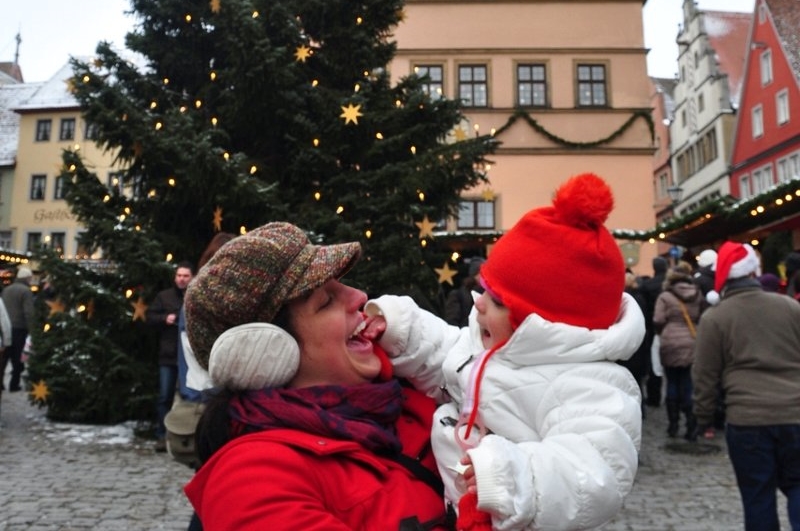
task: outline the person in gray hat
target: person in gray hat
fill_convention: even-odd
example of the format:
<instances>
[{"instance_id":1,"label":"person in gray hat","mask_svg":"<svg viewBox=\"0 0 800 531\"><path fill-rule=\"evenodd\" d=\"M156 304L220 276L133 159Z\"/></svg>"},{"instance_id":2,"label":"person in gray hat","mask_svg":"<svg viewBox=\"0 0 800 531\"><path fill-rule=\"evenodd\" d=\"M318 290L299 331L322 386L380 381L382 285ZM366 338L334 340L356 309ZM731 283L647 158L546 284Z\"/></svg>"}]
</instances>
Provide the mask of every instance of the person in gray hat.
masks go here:
<instances>
[{"instance_id":1,"label":"person in gray hat","mask_svg":"<svg viewBox=\"0 0 800 531\"><path fill-rule=\"evenodd\" d=\"M30 268L22 266L18 269L15 281L2 290L2 299L10 318L12 329L12 340L11 345L3 359L0 373L4 377L7 364L10 360L12 368L9 384L9 392L16 392L21 390L21 376L24 370L24 364L21 359L22 354L30 326L32 322L34 309L33 294L30 288L30 282L33 274Z\"/></svg>"}]
</instances>

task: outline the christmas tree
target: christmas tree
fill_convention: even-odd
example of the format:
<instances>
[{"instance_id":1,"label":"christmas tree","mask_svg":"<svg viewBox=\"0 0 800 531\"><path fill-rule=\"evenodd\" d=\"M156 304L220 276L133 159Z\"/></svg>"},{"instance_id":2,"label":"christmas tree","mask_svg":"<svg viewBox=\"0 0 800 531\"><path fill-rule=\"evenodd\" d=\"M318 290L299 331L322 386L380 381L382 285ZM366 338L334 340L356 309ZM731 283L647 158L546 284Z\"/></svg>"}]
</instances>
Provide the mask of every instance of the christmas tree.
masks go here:
<instances>
[{"instance_id":1,"label":"christmas tree","mask_svg":"<svg viewBox=\"0 0 800 531\"><path fill-rule=\"evenodd\" d=\"M100 145L114 153L120 169L117 183L102 183L76 152L64 151L65 194L71 209L86 229L81 243L92 252L101 252L107 264L67 262L44 250L40 262L55 287L33 336L38 354L28 367L33 381L46 383L48 414L51 418L102 422L152 418L157 369L155 343L140 317L144 304L172 281L171 264L179 260L195 261L216 231L239 233L276 219L290 221L305 229L316 244L361 241L364 256L345 281L370 293L409 293L435 307L439 287L436 271L449 257L429 234L435 223L456 212L460 191L486 180L483 169L496 142L489 137L453 136L463 119L459 103L426 93L424 80L412 75L392 85L386 69L396 50L390 32L403 19L402 2L395 0L247 0L131 0L138 25L126 38L127 47L143 60L131 61L104 43L98 44L96 60L90 64L74 60L71 87Z\"/></svg>"}]
</instances>

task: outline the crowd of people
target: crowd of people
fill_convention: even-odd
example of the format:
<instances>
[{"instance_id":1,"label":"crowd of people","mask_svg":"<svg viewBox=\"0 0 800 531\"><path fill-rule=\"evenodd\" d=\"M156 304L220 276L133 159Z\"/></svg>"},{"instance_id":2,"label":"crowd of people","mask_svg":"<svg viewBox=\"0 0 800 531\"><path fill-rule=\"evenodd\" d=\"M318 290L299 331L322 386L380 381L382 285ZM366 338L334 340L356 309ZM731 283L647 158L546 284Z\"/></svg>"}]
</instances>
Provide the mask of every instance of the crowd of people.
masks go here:
<instances>
[{"instance_id":1,"label":"crowd of people","mask_svg":"<svg viewBox=\"0 0 800 531\"><path fill-rule=\"evenodd\" d=\"M358 262L362 248L355 242L315 246L301 228L285 222L269 223L240 236L221 232L211 241L196 267L185 261L175 266L173 285L159 292L147 309L147 321L159 334L158 398L155 415L156 452L166 451L196 471L184 490L195 511L189 529L334 529L463 530L583 529L600 527L620 510L636 478L642 426L648 415L667 414L667 437L714 439L722 429L743 502L745 529L778 529L777 490L785 494L791 526L800 526L800 302L800 252L786 256L786 279L761 271L761 261L752 246L730 241L692 257L655 257L651 275L638 276L626 268L618 246L604 224L614 205L610 187L597 175L583 173L561 184L551 204L528 211L494 246L488 256L471 258L462 285L452 290L441 318L406 296L382 295L371 299L342 279ZM21 389L22 353L33 311L30 268L21 267L0 300L0 342L3 370L11 362L10 392ZM575 282L562 283L564 270L572 270Z\"/></svg>"},{"instance_id":2,"label":"crowd of people","mask_svg":"<svg viewBox=\"0 0 800 531\"><path fill-rule=\"evenodd\" d=\"M693 263L659 257L653 260L653 276L641 278L626 269L603 224L607 211L589 222L561 209L570 193L570 181L556 194L553 206L530 210L469 273L475 284L467 325L429 313L408 297L385 295L371 300L339 279L358 262L358 244L312 246L300 228L284 223L266 225L223 246L188 287L186 302L188 348L212 390L196 431L200 468L185 490L196 511L193 529L276 525L288 517L311 528L346 529L578 529L600 526L618 512L635 479L642 421L665 404L669 438L681 435L691 442L724 429L744 508L746 529L777 529L777 489L787 496L791 525L798 523L797 444L800 419L796 418L800 361L800 304L770 286L751 247L731 242L702 252ZM552 278L565 268L580 263L582 283L570 292ZM775 336L764 343L758 333L768 319ZM352 468L364 459L375 469L365 476ZM607 246L585 245L580 236L598 240ZM360 480L341 487L347 473ZM593 194L602 196L603 184L598 178ZM597 177L579 176L583 185ZM619 277L619 284L600 280Z\"/></svg>"}]
</instances>

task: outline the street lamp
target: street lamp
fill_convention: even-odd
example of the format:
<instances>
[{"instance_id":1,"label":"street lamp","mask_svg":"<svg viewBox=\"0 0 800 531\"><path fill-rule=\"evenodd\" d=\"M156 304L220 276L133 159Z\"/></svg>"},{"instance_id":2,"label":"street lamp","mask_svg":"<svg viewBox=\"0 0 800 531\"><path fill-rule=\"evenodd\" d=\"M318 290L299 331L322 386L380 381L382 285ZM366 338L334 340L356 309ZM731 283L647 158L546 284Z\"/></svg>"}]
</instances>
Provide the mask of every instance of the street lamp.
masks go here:
<instances>
[{"instance_id":1,"label":"street lamp","mask_svg":"<svg viewBox=\"0 0 800 531\"><path fill-rule=\"evenodd\" d=\"M674 185L667 188L667 192L673 204L680 203L683 195L683 190L679 185Z\"/></svg>"}]
</instances>

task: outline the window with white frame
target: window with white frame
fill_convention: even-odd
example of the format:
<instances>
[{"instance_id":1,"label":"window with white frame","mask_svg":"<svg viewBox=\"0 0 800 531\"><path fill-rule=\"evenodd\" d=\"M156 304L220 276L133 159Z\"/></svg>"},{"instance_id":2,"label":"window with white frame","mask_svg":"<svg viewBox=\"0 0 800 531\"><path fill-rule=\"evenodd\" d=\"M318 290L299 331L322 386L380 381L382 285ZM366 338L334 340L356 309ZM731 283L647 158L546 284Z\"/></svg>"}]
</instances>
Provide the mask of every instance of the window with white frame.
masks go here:
<instances>
[{"instance_id":1,"label":"window with white frame","mask_svg":"<svg viewBox=\"0 0 800 531\"><path fill-rule=\"evenodd\" d=\"M487 69L486 65L461 65L459 68L459 96L462 102L465 107L488 107L488 82Z\"/></svg>"},{"instance_id":2,"label":"window with white frame","mask_svg":"<svg viewBox=\"0 0 800 531\"><path fill-rule=\"evenodd\" d=\"M789 158L782 158L777 161L776 166L777 177L779 183L783 183L790 180L789 165Z\"/></svg>"},{"instance_id":3,"label":"window with white frame","mask_svg":"<svg viewBox=\"0 0 800 531\"><path fill-rule=\"evenodd\" d=\"M29 198L31 200L35 200L37 201L45 199L46 181L47 178L46 175L40 174L35 174L37 175L32 175L31 180Z\"/></svg>"},{"instance_id":4,"label":"window with white frame","mask_svg":"<svg viewBox=\"0 0 800 531\"><path fill-rule=\"evenodd\" d=\"M669 177L667 172L662 172L664 173L659 174L657 179L658 187L656 197L660 198L664 198L668 197Z\"/></svg>"},{"instance_id":5,"label":"window with white frame","mask_svg":"<svg viewBox=\"0 0 800 531\"><path fill-rule=\"evenodd\" d=\"M482 200L465 200L461 199L459 206L457 225L458 229L491 229L495 228L494 211L494 202Z\"/></svg>"},{"instance_id":6,"label":"window with white frame","mask_svg":"<svg viewBox=\"0 0 800 531\"><path fill-rule=\"evenodd\" d=\"M758 20L759 24L762 24L766 22L766 5L762 3L762 4L759 5L758 14Z\"/></svg>"},{"instance_id":7,"label":"window with white frame","mask_svg":"<svg viewBox=\"0 0 800 531\"><path fill-rule=\"evenodd\" d=\"M753 195L757 195L766 191L773 185L772 167L771 164L757 169L753 171L751 182L751 191Z\"/></svg>"},{"instance_id":8,"label":"window with white frame","mask_svg":"<svg viewBox=\"0 0 800 531\"><path fill-rule=\"evenodd\" d=\"M740 192L740 199L746 199L752 196L750 184L750 176L747 174L740 176L739 184Z\"/></svg>"},{"instance_id":9,"label":"window with white frame","mask_svg":"<svg viewBox=\"0 0 800 531\"><path fill-rule=\"evenodd\" d=\"M55 200L59 200L64 199L64 176L57 176L55 179L53 198Z\"/></svg>"},{"instance_id":10,"label":"window with white frame","mask_svg":"<svg viewBox=\"0 0 800 531\"><path fill-rule=\"evenodd\" d=\"M37 120L36 127L36 134L35 141L40 142L49 141L51 133L52 125L52 120L48 119L41 119Z\"/></svg>"},{"instance_id":11,"label":"window with white frame","mask_svg":"<svg viewBox=\"0 0 800 531\"><path fill-rule=\"evenodd\" d=\"M763 114L763 107L759 104L752 108L751 113L751 118L752 122L751 124L752 134L753 138L758 138L764 135Z\"/></svg>"},{"instance_id":12,"label":"window with white frame","mask_svg":"<svg viewBox=\"0 0 800 531\"><path fill-rule=\"evenodd\" d=\"M63 256L65 247L66 233L62 232L52 232L50 238L49 247L59 255Z\"/></svg>"},{"instance_id":13,"label":"window with white frame","mask_svg":"<svg viewBox=\"0 0 800 531\"><path fill-rule=\"evenodd\" d=\"M38 249L42 242L42 236L41 232L28 232L27 235L26 247L26 251L32 252Z\"/></svg>"},{"instance_id":14,"label":"window with white frame","mask_svg":"<svg viewBox=\"0 0 800 531\"><path fill-rule=\"evenodd\" d=\"M91 123L86 123L85 125L84 140L96 140L98 136L98 129L96 125Z\"/></svg>"},{"instance_id":15,"label":"window with white frame","mask_svg":"<svg viewBox=\"0 0 800 531\"><path fill-rule=\"evenodd\" d=\"M788 170L791 178L800 178L800 152L796 152L789 156L789 163Z\"/></svg>"},{"instance_id":16,"label":"window with white frame","mask_svg":"<svg viewBox=\"0 0 800 531\"><path fill-rule=\"evenodd\" d=\"M776 94L776 117L778 125L782 125L788 122L790 118L789 99L788 89L783 89Z\"/></svg>"},{"instance_id":17,"label":"window with white frame","mask_svg":"<svg viewBox=\"0 0 800 531\"><path fill-rule=\"evenodd\" d=\"M85 233L81 232L75 235L75 247L76 251L75 258L79 260L92 258L91 257L90 249L89 249L84 241Z\"/></svg>"},{"instance_id":18,"label":"window with white frame","mask_svg":"<svg viewBox=\"0 0 800 531\"><path fill-rule=\"evenodd\" d=\"M547 87L546 68L545 64L519 64L517 67L517 102L519 106L526 107L543 107L547 105Z\"/></svg>"},{"instance_id":19,"label":"window with white frame","mask_svg":"<svg viewBox=\"0 0 800 531\"><path fill-rule=\"evenodd\" d=\"M74 118L65 118L61 120L60 125L59 140L63 141L67 141L75 139L75 134L76 122Z\"/></svg>"},{"instance_id":20,"label":"window with white frame","mask_svg":"<svg viewBox=\"0 0 800 531\"><path fill-rule=\"evenodd\" d=\"M116 191L121 194L123 189L122 176L124 175L120 172L109 172L107 178L107 187L109 191Z\"/></svg>"},{"instance_id":21,"label":"window with white frame","mask_svg":"<svg viewBox=\"0 0 800 531\"><path fill-rule=\"evenodd\" d=\"M766 50L760 54L760 63L761 85L765 86L771 83L773 79L772 64L771 50Z\"/></svg>"},{"instance_id":22,"label":"window with white frame","mask_svg":"<svg viewBox=\"0 0 800 531\"><path fill-rule=\"evenodd\" d=\"M418 65L414 67L414 72L421 78L427 77L427 80L422 83L422 89L432 100L440 100L443 96L443 69L442 65L435 65L429 64L427 65Z\"/></svg>"},{"instance_id":23,"label":"window with white frame","mask_svg":"<svg viewBox=\"0 0 800 531\"><path fill-rule=\"evenodd\" d=\"M0 248L5 249L10 249L12 244L12 231L0 231Z\"/></svg>"},{"instance_id":24,"label":"window with white frame","mask_svg":"<svg viewBox=\"0 0 800 531\"><path fill-rule=\"evenodd\" d=\"M604 106L608 105L607 92L606 66L599 64L577 64L577 78L578 106Z\"/></svg>"}]
</instances>

